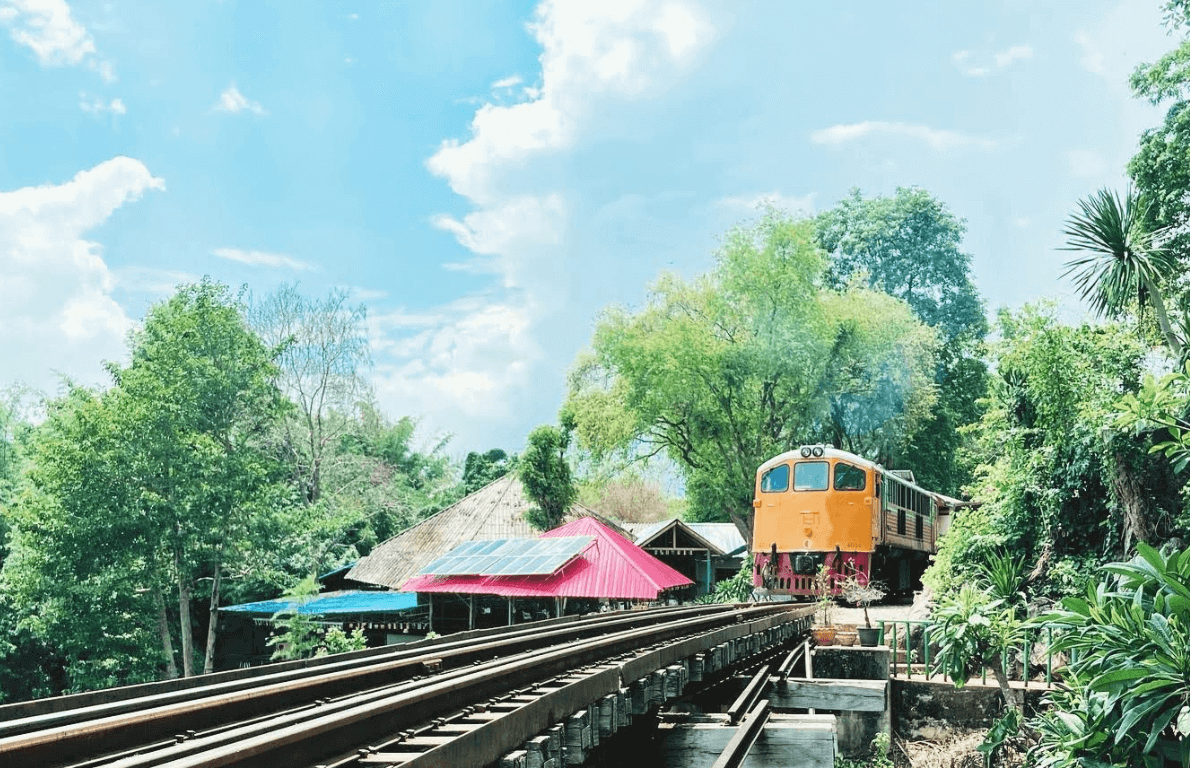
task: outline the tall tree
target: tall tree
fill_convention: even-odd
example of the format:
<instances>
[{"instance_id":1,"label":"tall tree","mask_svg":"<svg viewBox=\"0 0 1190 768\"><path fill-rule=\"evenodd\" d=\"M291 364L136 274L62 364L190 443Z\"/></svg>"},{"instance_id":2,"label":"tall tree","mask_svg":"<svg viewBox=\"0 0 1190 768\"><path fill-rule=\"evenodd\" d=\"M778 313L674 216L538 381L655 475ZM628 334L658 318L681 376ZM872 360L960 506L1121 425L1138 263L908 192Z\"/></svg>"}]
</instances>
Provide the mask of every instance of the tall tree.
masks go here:
<instances>
[{"instance_id":1,"label":"tall tree","mask_svg":"<svg viewBox=\"0 0 1190 768\"><path fill-rule=\"evenodd\" d=\"M1075 286L1096 312L1109 317L1117 317L1134 306L1141 311L1147 306L1152 308L1164 339L1173 356L1181 358L1184 342L1173 329L1163 296L1164 285L1175 276L1179 266L1177 259L1158 243L1161 233L1150 230L1146 213L1149 206L1130 190L1122 200L1114 191L1104 189L1079 202L1079 211L1070 217L1064 230L1067 240L1067 249L1084 253L1068 263L1066 274L1073 275Z\"/></svg>"},{"instance_id":2,"label":"tall tree","mask_svg":"<svg viewBox=\"0 0 1190 768\"><path fill-rule=\"evenodd\" d=\"M967 478L956 458L961 444L960 429L978 419L978 402L986 392L986 367L982 361L982 343L988 330L983 305L970 277L970 255L961 249L967 225L952 213L946 205L921 188L898 188L893 195L865 199L857 189L815 219L816 239L829 256L827 283L839 287L860 277L873 289L882 290L906 302L920 320L938 330L941 341L934 378L939 386L939 403L929 418L919 423L899 455L889 457L900 467L913 469L919 482L932 489L955 494Z\"/></svg>"},{"instance_id":3,"label":"tall tree","mask_svg":"<svg viewBox=\"0 0 1190 768\"><path fill-rule=\"evenodd\" d=\"M462 482L464 495L470 494L474 492L505 475L516 466L516 456L510 456L503 450L498 448L489 450L481 454L473 451L467 454L464 461Z\"/></svg>"},{"instance_id":4,"label":"tall tree","mask_svg":"<svg viewBox=\"0 0 1190 768\"><path fill-rule=\"evenodd\" d=\"M547 531L557 527L561 524L567 511L577 496L566 455L570 443L572 424L561 426L543 425L532 431L528 437L526 448L518 463L518 472L527 494L536 506L527 515L528 521L537 529Z\"/></svg>"},{"instance_id":5,"label":"tall tree","mask_svg":"<svg viewBox=\"0 0 1190 768\"><path fill-rule=\"evenodd\" d=\"M280 425L282 447L291 466L294 480L307 503L317 503L324 490L324 463L334 455L335 444L350 427L350 418L360 404L369 401L371 391L363 375L372 361L365 327L366 309L362 304L353 306L348 303L349 293L341 289L332 290L325 299L312 299L301 294L295 285L283 285L278 291L254 303L250 311L252 325L266 343L278 350L279 386L297 407Z\"/></svg>"},{"instance_id":6,"label":"tall tree","mask_svg":"<svg viewBox=\"0 0 1190 768\"><path fill-rule=\"evenodd\" d=\"M679 466L686 480L688 515L696 519L735 519L748 530L755 469L763 460L801 443L829 440L874 457L891 450L928 413L936 395L932 379L936 334L914 319L904 302L852 283L843 292L821 288L825 259L814 243L813 226L771 210L758 222L729 232L711 273L689 282L667 274L658 279L646 308L634 313L616 306L607 310L596 328L591 353L580 357L573 372L567 410L574 415L583 446L596 452L624 451L653 455L664 452Z\"/></svg>"},{"instance_id":7,"label":"tall tree","mask_svg":"<svg viewBox=\"0 0 1190 768\"><path fill-rule=\"evenodd\" d=\"M183 675L193 674L196 653L191 612L199 580L210 580L204 671L212 670L215 624L224 570L242 556L243 541L257 516L273 506L276 469L260 441L282 408L271 353L247 327L242 306L225 287L206 280L180 288L172 298L151 308L141 328L130 336L131 360L127 366L109 365L116 386L101 395L76 388L63 400L53 404L47 424L33 443L32 493L23 496L17 519L17 550L4 575L28 600L63 606L51 615L63 626L90 627L96 634L123 637L130 643L142 643L155 628L162 652L133 654L172 669L174 654L166 592L174 592ZM130 650L97 643L89 650L79 641L72 662L71 678L88 684L93 678L80 673L93 664L121 664ZM81 639L92 637L75 629Z\"/></svg>"}]
</instances>

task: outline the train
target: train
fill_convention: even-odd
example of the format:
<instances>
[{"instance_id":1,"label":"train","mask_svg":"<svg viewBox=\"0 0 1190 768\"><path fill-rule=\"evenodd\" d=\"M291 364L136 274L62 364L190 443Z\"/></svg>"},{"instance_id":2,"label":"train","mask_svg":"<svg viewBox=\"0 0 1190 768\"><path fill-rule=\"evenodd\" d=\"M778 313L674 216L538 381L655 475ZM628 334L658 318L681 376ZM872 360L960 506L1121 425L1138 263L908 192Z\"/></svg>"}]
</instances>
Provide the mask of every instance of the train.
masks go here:
<instances>
[{"instance_id":1,"label":"train","mask_svg":"<svg viewBox=\"0 0 1190 768\"><path fill-rule=\"evenodd\" d=\"M862 583L879 580L890 594L908 594L916 587L956 509L975 505L920 487L909 470L890 470L862 457L824 444L801 446L765 461L756 472L752 542L753 582L756 593L775 599L793 599L817 595L814 579L824 565L828 569L831 593L838 595L846 578L854 576Z\"/></svg>"}]
</instances>

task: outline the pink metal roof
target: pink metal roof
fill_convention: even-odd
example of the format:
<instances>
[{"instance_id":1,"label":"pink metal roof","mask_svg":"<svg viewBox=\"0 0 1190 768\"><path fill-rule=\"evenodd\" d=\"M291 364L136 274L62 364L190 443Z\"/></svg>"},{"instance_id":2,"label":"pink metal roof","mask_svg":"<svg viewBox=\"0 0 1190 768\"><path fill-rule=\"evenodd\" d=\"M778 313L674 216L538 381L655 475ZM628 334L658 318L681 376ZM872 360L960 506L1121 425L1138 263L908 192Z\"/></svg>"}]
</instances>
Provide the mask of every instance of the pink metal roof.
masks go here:
<instances>
[{"instance_id":1,"label":"pink metal roof","mask_svg":"<svg viewBox=\"0 0 1190 768\"><path fill-rule=\"evenodd\" d=\"M595 539L577 558L549 576L466 576L436 577L431 575L415 576L400 587L403 592L482 594L516 597L565 597L654 600L664 591L693 583L674 569L658 560L593 518L583 517L546 533L541 537L591 536Z\"/></svg>"}]
</instances>

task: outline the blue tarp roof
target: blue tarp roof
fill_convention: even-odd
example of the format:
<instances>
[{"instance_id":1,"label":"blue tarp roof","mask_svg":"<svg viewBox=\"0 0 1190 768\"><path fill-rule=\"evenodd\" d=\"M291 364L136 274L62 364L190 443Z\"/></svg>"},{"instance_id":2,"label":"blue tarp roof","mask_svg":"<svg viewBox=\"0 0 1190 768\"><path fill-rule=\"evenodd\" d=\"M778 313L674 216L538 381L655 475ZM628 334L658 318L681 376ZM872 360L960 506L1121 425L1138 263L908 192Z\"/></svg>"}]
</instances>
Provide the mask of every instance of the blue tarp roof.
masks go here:
<instances>
[{"instance_id":1,"label":"blue tarp roof","mask_svg":"<svg viewBox=\"0 0 1190 768\"><path fill-rule=\"evenodd\" d=\"M412 593L381 591L339 591L320 594L310 599L298 608L299 613L305 615L352 615L397 613L417 606L417 595ZM271 615L281 610L292 609L295 601L279 598L274 600L261 601L219 608L220 610L252 614Z\"/></svg>"}]
</instances>

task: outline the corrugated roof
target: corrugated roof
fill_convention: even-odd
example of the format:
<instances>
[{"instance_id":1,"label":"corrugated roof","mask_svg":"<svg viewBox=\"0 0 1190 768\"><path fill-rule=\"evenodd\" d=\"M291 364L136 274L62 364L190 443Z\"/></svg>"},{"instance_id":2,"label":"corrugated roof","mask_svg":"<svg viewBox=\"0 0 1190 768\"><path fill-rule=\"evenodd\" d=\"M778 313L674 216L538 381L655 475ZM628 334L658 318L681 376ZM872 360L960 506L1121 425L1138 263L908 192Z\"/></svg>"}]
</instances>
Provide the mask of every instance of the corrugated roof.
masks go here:
<instances>
[{"instance_id":1,"label":"corrugated roof","mask_svg":"<svg viewBox=\"0 0 1190 768\"><path fill-rule=\"evenodd\" d=\"M380 544L367 556L361 559L346 576L351 580L396 589L430 563L464 542L488 539L532 538L539 533L526 522L524 514L535 505L528 499L516 474L509 473L456 503ZM630 540L632 536L586 507L575 503L566 517L572 519L584 516L593 516Z\"/></svg>"},{"instance_id":2,"label":"corrugated roof","mask_svg":"<svg viewBox=\"0 0 1190 768\"><path fill-rule=\"evenodd\" d=\"M747 546L736 525L732 523L684 523L700 536L718 547L722 554L727 555Z\"/></svg>"},{"instance_id":3,"label":"corrugated roof","mask_svg":"<svg viewBox=\"0 0 1190 768\"><path fill-rule=\"evenodd\" d=\"M583 517L547 533L543 537L591 535L596 540L580 556L548 577L495 577L461 576L441 578L421 575L402 584L402 591L499 595L509 597L568 597L655 600L665 591L694 583L678 572L645 552L608 526L591 517Z\"/></svg>"},{"instance_id":4,"label":"corrugated roof","mask_svg":"<svg viewBox=\"0 0 1190 768\"><path fill-rule=\"evenodd\" d=\"M319 594L298 607L298 613L305 615L353 615L394 613L417 606L417 595L412 593L381 591L341 591ZM220 611L239 612L253 614L271 615L283 610L291 610L297 601L279 598L274 600L261 601L231 606L221 607Z\"/></svg>"}]
</instances>

